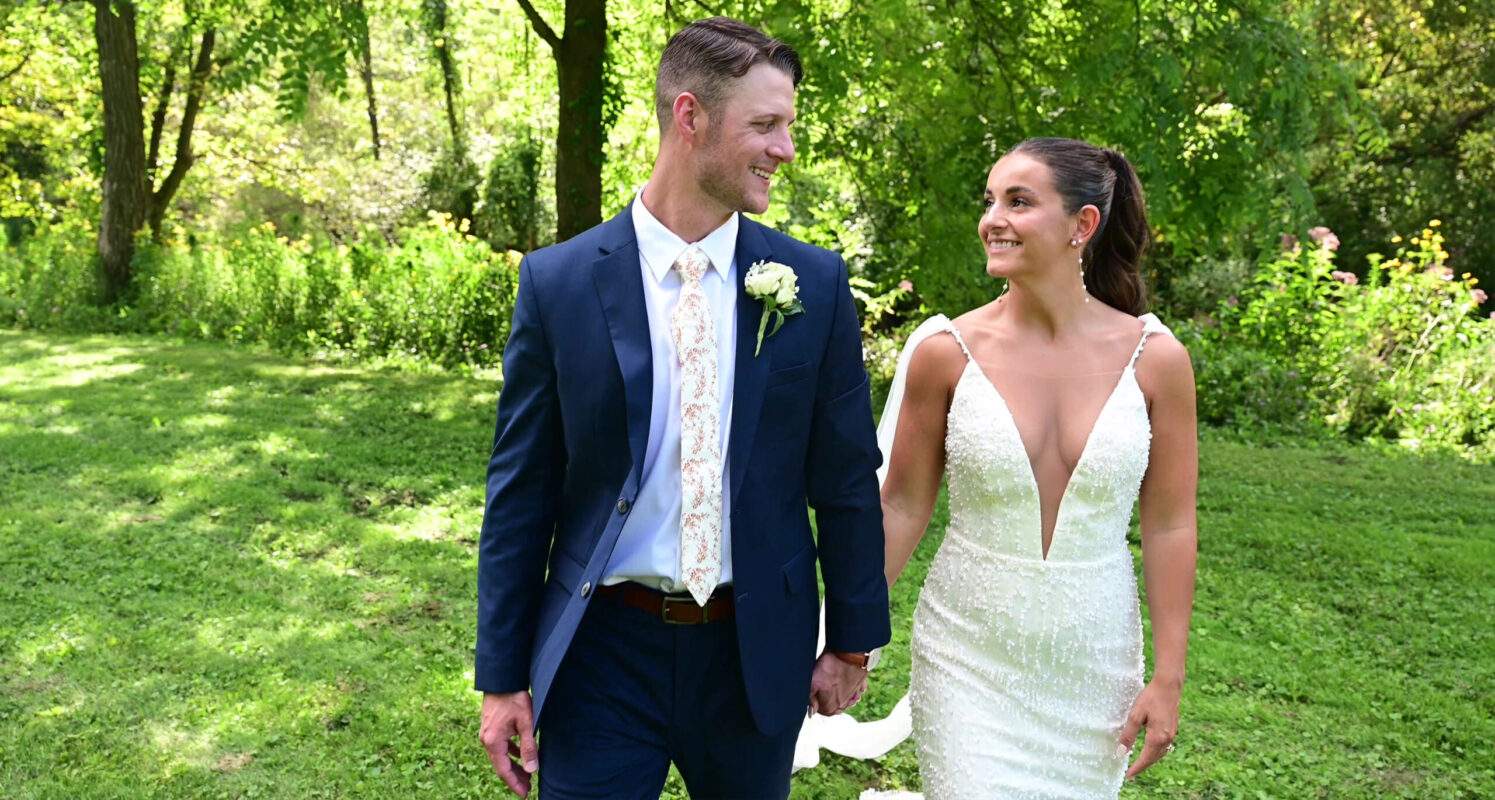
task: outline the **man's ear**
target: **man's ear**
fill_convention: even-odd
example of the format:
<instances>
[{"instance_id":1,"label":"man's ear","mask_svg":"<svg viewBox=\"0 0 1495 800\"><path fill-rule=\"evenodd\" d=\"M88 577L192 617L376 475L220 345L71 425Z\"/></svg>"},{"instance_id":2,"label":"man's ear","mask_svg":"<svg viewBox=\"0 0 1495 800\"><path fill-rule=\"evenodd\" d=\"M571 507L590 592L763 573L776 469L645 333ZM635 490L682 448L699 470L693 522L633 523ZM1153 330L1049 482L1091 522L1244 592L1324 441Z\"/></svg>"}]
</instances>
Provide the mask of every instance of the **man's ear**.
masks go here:
<instances>
[{"instance_id":1,"label":"man's ear","mask_svg":"<svg viewBox=\"0 0 1495 800\"><path fill-rule=\"evenodd\" d=\"M686 91L677 96L673 104L673 120L675 131L687 142L696 143L709 123L708 115L694 94Z\"/></svg>"}]
</instances>

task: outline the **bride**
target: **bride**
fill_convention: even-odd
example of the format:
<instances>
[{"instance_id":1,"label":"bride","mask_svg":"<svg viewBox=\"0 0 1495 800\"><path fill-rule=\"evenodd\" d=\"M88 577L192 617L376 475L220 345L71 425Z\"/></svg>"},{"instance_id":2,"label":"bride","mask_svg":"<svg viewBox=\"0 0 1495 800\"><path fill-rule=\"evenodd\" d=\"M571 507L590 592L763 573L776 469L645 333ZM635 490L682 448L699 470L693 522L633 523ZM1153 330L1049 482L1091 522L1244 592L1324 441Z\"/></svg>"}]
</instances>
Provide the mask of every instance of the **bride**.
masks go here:
<instances>
[{"instance_id":1,"label":"bride","mask_svg":"<svg viewBox=\"0 0 1495 800\"><path fill-rule=\"evenodd\" d=\"M905 347L878 435L889 462L882 490L888 583L897 580L929 522L943 476L948 479L951 520L923 587L912 625L910 704L923 785L929 797L1117 797L1121 783L1167 754L1177 731L1196 564L1197 441L1192 370L1186 350L1146 308L1138 263L1149 238L1140 183L1121 154L1070 139L1032 139L1013 147L991 170L977 230L986 252L988 275L1008 280L1003 296L952 321L938 315L922 324ZM1153 636L1153 678L1144 684L1139 598L1126 533L1139 497L1142 558ZM843 738L876 738L878 722L839 730ZM1144 728L1145 745L1128 770L1128 754Z\"/></svg>"}]
</instances>

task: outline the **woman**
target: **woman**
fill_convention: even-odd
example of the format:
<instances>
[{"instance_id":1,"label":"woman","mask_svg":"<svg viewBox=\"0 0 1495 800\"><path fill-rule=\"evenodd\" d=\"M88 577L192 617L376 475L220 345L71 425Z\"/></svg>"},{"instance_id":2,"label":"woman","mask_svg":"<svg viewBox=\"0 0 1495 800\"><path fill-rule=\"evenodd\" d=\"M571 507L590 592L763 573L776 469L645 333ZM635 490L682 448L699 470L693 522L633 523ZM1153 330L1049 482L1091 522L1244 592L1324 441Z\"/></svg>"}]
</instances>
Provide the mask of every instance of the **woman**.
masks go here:
<instances>
[{"instance_id":1,"label":"woman","mask_svg":"<svg viewBox=\"0 0 1495 800\"><path fill-rule=\"evenodd\" d=\"M910 697L923 781L928 797L1116 797L1122 781L1164 756L1177 730L1196 558L1197 441L1192 371L1186 350L1146 308L1138 264L1149 237L1140 183L1123 155L1072 139L1033 139L1010 150L991 170L978 229L990 275L1008 282L999 299L950 321L938 315L921 326L906 347L879 434L891 454L883 487L888 581L896 581L929 522L943 475L949 482L950 524L927 577L914 619ZM1139 498L1144 573L1153 627L1155 663L1151 682L1144 686L1138 593L1126 538L1132 509ZM1128 771L1127 756L1143 728L1146 745Z\"/></svg>"}]
</instances>

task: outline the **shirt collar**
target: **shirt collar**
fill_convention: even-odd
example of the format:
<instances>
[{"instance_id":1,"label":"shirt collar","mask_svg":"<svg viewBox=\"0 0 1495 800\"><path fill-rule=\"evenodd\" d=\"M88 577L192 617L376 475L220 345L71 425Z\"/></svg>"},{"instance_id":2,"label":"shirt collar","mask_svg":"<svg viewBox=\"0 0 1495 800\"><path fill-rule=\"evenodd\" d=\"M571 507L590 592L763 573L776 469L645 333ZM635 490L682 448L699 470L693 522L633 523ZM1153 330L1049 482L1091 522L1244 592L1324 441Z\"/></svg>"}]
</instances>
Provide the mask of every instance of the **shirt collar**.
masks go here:
<instances>
[{"instance_id":1,"label":"shirt collar","mask_svg":"<svg viewBox=\"0 0 1495 800\"><path fill-rule=\"evenodd\" d=\"M666 227L644 206L641 188L632 204L632 215L638 246L645 265L657 281L662 281L682 253L692 244L699 245L711 261L710 269L714 270L726 281L733 263L739 226L739 214L735 212L720 226L698 242L688 243Z\"/></svg>"}]
</instances>

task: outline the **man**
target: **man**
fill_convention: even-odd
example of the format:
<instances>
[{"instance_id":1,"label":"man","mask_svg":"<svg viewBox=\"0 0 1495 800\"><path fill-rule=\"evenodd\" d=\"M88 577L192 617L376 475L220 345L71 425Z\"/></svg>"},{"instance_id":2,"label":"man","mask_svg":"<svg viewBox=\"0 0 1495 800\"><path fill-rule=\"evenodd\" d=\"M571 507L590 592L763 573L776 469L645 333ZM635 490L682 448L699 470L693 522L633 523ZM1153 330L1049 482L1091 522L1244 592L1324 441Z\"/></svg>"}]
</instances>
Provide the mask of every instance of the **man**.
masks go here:
<instances>
[{"instance_id":1,"label":"man","mask_svg":"<svg viewBox=\"0 0 1495 800\"><path fill-rule=\"evenodd\" d=\"M655 95L661 130L660 152L648 183L628 210L565 243L535 252L524 260L504 368L480 549L476 688L484 692L480 737L498 774L524 797L537 768L543 798L656 798L673 760L694 798L787 797L795 738L807 710L839 714L865 687L867 653L890 638L876 469L879 462L856 315L842 259L739 216L766 211L775 172L795 156L789 132L801 67L793 49L736 20L713 18L692 24L672 37L661 60ZM824 577L828 650L817 659L817 555ZM766 312L792 312L780 325L761 326ZM818 545L809 525L806 502L817 510ZM748 291L747 272L761 262L767 266Z\"/></svg>"}]
</instances>

